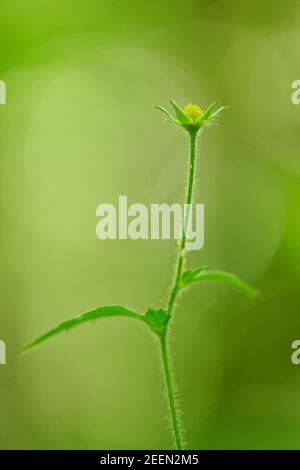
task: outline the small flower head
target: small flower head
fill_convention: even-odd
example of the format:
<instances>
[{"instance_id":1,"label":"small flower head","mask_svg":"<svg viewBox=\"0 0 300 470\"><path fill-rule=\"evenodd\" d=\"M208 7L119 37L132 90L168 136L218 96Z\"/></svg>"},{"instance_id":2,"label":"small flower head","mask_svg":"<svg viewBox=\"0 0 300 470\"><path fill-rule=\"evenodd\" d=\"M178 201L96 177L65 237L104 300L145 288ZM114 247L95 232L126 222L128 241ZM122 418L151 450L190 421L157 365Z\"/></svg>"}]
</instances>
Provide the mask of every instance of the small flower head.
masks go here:
<instances>
[{"instance_id":1,"label":"small flower head","mask_svg":"<svg viewBox=\"0 0 300 470\"><path fill-rule=\"evenodd\" d=\"M198 132L202 127L213 124L216 120L217 116L226 108L224 107L217 108L217 101L211 104L205 112L199 105L192 104L188 104L182 109L173 101L169 101L173 107L175 112L175 116L171 115L167 110L160 106L156 106L156 108L163 112L167 117L168 121L176 124L184 128L189 132Z\"/></svg>"},{"instance_id":2,"label":"small flower head","mask_svg":"<svg viewBox=\"0 0 300 470\"><path fill-rule=\"evenodd\" d=\"M184 114L192 121L195 122L202 117L205 113L202 108L201 108L197 105L190 103L185 106L183 110Z\"/></svg>"}]
</instances>

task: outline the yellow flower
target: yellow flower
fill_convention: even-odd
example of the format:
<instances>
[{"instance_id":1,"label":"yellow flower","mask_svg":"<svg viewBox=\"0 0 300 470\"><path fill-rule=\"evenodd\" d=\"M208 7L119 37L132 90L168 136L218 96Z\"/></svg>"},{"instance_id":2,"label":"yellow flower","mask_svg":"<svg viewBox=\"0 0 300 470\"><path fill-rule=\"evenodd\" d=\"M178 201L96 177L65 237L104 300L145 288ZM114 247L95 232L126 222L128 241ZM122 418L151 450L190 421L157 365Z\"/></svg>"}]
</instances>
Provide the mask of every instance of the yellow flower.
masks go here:
<instances>
[{"instance_id":1,"label":"yellow flower","mask_svg":"<svg viewBox=\"0 0 300 470\"><path fill-rule=\"evenodd\" d=\"M184 114L190 119L195 122L203 116L204 116L205 112L197 105L190 103L185 106L183 110Z\"/></svg>"},{"instance_id":2,"label":"yellow flower","mask_svg":"<svg viewBox=\"0 0 300 470\"><path fill-rule=\"evenodd\" d=\"M212 103L207 109L206 111L202 110L198 105L191 104L187 104L183 110L172 100L170 102L175 112L175 116L173 116L164 108L160 106L156 106L156 108L163 112L167 117L168 121L172 122L184 128L191 133L197 133L202 127L212 125L210 124L214 123L219 115L225 108L224 106L217 109L217 102Z\"/></svg>"}]
</instances>

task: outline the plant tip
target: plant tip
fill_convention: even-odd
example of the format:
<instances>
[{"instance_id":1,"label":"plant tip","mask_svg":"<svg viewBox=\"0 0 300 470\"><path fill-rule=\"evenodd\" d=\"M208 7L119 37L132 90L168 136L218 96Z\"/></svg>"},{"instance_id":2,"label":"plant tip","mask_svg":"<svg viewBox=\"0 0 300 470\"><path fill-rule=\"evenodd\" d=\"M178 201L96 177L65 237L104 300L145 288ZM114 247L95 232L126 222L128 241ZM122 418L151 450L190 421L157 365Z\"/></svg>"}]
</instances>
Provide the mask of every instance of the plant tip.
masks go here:
<instances>
[{"instance_id":1,"label":"plant tip","mask_svg":"<svg viewBox=\"0 0 300 470\"><path fill-rule=\"evenodd\" d=\"M216 119L221 112L225 109L225 107L221 107L217 109L217 101L213 102L205 111L199 106L192 103L187 104L182 110L174 100L169 100L175 112L175 117L171 114L164 108L160 106L155 105L155 108L160 110L167 116L167 120L176 124L184 128L191 133L197 133L202 127L209 126L216 122Z\"/></svg>"}]
</instances>

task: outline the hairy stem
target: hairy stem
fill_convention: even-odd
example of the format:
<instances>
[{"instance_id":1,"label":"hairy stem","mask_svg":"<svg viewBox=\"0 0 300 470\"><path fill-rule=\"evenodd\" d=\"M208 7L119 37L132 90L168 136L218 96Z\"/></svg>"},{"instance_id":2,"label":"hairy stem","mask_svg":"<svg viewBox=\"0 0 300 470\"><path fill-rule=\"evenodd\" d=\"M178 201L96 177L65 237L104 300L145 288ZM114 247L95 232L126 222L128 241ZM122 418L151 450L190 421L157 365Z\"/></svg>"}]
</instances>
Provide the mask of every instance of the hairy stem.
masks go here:
<instances>
[{"instance_id":1,"label":"hairy stem","mask_svg":"<svg viewBox=\"0 0 300 470\"><path fill-rule=\"evenodd\" d=\"M190 132L190 159L188 183L186 198L185 203L188 209L185 213L185 218L182 229L182 235L178 255L176 272L174 285L171 293L168 305L168 314L171 315L173 310L174 304L178 293L179 287L182 271L185 255L186 235L186 230L188 223L190 212L189 208L192 201L194 184L195 166L196 144L197 132L193 131L195 132Z\"/></svg>"},{"instance_id":2,"label":"hairy stem","mask_svg":"<svg viewBox=\"0 0 300 470\"><path fill-rule=\"evenodd\" d=\"M166 334L161 337L160 341L164 376L167 392L168 399L168 403L170 411L174 436L175 439L176 449L181 450L183 449L182 437L182 433L180 424L178 414L175 395L173 386L171 372L171 368L169 358L167 342L167 336Z\"/></svg>"},{"instance_id":3,"label":"hairy stem","mask_svg":"<svg viewBox=\"0 0 300 470\"><path fill-rule=\"evenodd\" d=\"M190 213L190 205L192 202L194 183L195 167L196 145L197 131L190 131L190 160L189 169L188 184L185 203L187 208L185 213L180 244L177 261L174 285L172 289L167 308L168 313L171 317L179 288L185 257L186 235L186 231L188 224ZM172 377L172 370L170 364L168 348L168 333L169 329L167 325L165 333L161 338L161 348L163 367L165 379L172 425L176 446L177 449L183 449L182 434L182 430L178 414L178 408L176 402Z\"/></svg>"}]
</instances>

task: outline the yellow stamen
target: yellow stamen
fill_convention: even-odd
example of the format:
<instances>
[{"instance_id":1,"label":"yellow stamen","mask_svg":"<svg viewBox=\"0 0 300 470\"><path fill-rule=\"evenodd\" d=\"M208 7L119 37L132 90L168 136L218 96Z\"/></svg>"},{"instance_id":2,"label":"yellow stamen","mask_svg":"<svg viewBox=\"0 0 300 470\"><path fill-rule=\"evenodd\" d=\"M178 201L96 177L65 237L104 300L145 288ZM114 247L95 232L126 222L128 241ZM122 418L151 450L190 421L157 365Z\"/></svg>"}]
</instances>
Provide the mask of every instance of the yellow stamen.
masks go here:
<instances>
[{"instance_id":1,"label":"yellow stamen","mask_svg":"<svg viewBox=\"0 0 300 470\"><path fill-rule=\"evenodd\" d=\"M185 115L193 121L197 121L199 119L205 114L203 110L198 106L190 103L191 104L186 105L183 111L184 111Z\"/></svg>"}]
</instances>

